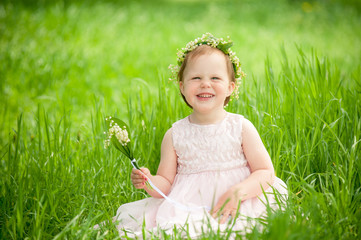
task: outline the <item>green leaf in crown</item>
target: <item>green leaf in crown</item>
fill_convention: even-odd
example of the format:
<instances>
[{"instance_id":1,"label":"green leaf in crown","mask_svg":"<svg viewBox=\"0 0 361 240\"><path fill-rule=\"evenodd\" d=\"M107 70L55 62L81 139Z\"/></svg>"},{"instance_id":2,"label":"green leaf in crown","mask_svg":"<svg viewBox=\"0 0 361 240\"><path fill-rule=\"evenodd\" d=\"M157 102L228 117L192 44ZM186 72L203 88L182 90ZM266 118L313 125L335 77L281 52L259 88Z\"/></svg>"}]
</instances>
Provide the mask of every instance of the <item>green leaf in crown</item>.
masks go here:
<instances>
[{"instance_id":1,"label":"green leaf in crown","mask_svg":"<svg viewBox=\"0 0 361 240\"><path fill-rule=\"evenodd\" d=\"M222 51L226 54L230 53L229 52L229 49L233 46L233 42L229 42L227 43L226 43L222 44L224 43L219 43L217 47L218 49Z\"/></svg>"}]
</instances>

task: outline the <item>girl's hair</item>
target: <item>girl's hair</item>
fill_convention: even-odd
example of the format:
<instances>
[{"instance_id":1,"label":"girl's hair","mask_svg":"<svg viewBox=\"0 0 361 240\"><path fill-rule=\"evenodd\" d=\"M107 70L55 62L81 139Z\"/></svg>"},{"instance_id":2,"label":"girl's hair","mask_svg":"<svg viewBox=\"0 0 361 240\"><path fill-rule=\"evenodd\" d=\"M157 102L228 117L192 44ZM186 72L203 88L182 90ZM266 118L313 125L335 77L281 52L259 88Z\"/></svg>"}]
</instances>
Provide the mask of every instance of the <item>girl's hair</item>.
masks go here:
<instances>
[{"instance_id":1,"label":"girl's hair","mask_svg":"<svg viewBox=\"0 0 361 240\"><path fill-rule=\"evenodd\" d=\"M224 57L226 62L228 73L230 80L236 84L237 84L233 65L228 55L227 55L222 51L216 48L206 45L200 45L186 55L184 60L180 67L177 77L177 78L179 82L183 81L183 77L184 71L187 65L188 61L202 55L209 54L216 52L220 53L225 56ZM185 96L181 93L182 97L187 105L191 108L193 107L186 101L186 100ZM230 95L225 99L224 106L227 105L230 99Z\"/></svg>"}]
</instances>

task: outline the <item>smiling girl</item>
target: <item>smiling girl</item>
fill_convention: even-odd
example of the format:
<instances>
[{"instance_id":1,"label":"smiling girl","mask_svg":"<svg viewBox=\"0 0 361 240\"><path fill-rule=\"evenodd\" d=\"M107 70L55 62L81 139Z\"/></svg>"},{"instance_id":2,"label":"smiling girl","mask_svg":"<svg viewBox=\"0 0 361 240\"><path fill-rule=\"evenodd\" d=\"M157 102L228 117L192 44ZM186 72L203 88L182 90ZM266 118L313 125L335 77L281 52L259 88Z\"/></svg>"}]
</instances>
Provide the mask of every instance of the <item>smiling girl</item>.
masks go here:
<instances>
[{"instance_id":1,"label":"smiling girl","mask_svg":"<svg viewBox=\"0 0 361 240\"><path fill-rule=\"evenodd\" d=\"M232 94L237 96L237 89L240 81L243 76L238 59L230 49L232 44L229 40L217 39L210 34L206 34L190 43L178 54L179 67L175 68L181 94L187 105L192 108L192 112L189 116L174 123L170 129L166 132L161 147L161 157L157 173L153 176L147 168L133 169L131 176L132 183L138 189L144 189L152 197L120 206L114 219L121 234L127 231L141 236L143 226L152 232L159 228L171 234L174 227L180 228L186 226L188 236L195 237L203 232L218 229L225 229L231 226L234 231L243 231L247 223L246 217L259 217L265 214L267 205L273 208L277 208L275 191L287 196L286 184L276 177L271 159L256 129L252 123L241 115L227 112L224 107L228 102ZM145 183L148 178L170 199L165 199L156 191ZM187 207L182 209L179 204Z\"/></svg>"}]
</instances>

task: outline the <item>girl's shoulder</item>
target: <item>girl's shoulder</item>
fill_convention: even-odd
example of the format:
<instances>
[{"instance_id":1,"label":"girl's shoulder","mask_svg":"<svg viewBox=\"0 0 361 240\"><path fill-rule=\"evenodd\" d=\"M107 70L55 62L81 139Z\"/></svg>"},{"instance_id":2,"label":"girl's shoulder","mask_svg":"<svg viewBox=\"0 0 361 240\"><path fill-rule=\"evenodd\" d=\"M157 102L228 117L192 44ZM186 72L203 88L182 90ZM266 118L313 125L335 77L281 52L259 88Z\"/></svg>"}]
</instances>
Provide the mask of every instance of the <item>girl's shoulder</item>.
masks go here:
<instances>
[{"instance_id":1,"label":"girl's shoulder","mask_svg":"<svg viewBox=\"0 0 361 240\"><path fill-rule=\"evenodd\" d=\"M172 128L175 128L183 126L187 124L188 122L188 117L190 116L188 116L182 119L178 120L172 124Z\"/></svg>"},{"instance_id":2,"label":"girl's shoulder","mask_svg":"<svg viewBox=\"0 0 361 240\"><path fill-rule=\"evenodd\" d=\"M236 113L232 113L228 112L227 115L227 119L226 117L227 122L231 124L232 125L237 125L241 127L242 128L244 122L247 121L248 121L243 115Z\"/></svg>"},{"instance_id":3,"label":"girl's shoulder","mask_svg":"<svg viewBox=\"0 0 361 240\"><path fill-rule=\"evenodd\" d=\"M234 121L241 121L243 125L253 125L252 122L242 115L237 113L232 113L228 112L229 118Z\"/></svg>"},{"instance_id":4,"label":"girl's shoulder","mask_svg":"<svg viewBox=\"0 0 361 240\"><path fill-rule=\"evenodd\" d=\"M242 135L243 139L249 139L260 138L258 131L254 125L251 121L245 118L244 118L242 122Z\"/></svg>"},{"instance_id":5,"label":"girl's shoulder","mask_svg":"<svg viewBox=\"0 0 361 240\"><path fill-rule=\"evenodd\" d=\"M251 121L242 115L235 113L229 113L229 122L237 132L241 132L242 136L243 135L250 132L254 134L255 133L257 133L257 131L255 127Z\"/></svg>"},{"instance_id":6,"label":"girl's shoulder","mask_svg":"<svg viewBox=\"0 0 361 240\"><path fill-rule=\"evenodd\" d=\"M232 120L243 121L243 119L245 119L243 115L236 113L227 112L227 118Z\"/></svg>"},{"instance_id":7,"label":"girl's shoulder","mask_svg":"<svg viewBox=\"0 0 361 240\"><path fill-rule=\"evenodd\" d=\"M227 115L226 120L226 124L225 124L227 129L236 135L238 135L242 133L243 131L243 123L245 119L243 115L235 113L232 113L228 112Z\"/></svg>"}]
</instances>

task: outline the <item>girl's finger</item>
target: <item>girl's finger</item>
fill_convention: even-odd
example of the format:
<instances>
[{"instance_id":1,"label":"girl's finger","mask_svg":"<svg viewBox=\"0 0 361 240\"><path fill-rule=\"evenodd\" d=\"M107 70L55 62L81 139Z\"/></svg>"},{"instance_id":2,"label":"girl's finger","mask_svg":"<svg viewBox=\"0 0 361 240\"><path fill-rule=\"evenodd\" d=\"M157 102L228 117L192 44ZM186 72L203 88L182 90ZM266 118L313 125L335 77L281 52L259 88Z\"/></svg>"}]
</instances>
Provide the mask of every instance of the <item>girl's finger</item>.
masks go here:
<instances>
[{"instance_id":1,"label":"girl's finger","mask_svg":"<svg viewBox=\"0 0 361 240\"><path fill-rule=\"evenodd\" d=\"M140 180L133 180L133 184L141 184L145 181Z\"/></svg>"},{"instance_id":2,"label":"girl's finger","mask_svg":"<svg viewBox=\"0 0 361 240\"><path fill-rule=\"evenodd\" d=\"M145 177L141 176L131 176L131 179L144 181L145 179Z\"/></svg>"},{"instance_id":3,"label":"girl's finger","mask_svg":"<svg viewBox=\"0 0 361 240\"><path fill-rule=\"evenodd\" d=\"M219 208L220 207L215 206L211 211L211 213L210 213L213 218L216 218L218 214Z\"/></svg>"},{"instance_id":4,"label":"girl's finger","mask_svg":"<svg viewBox=\"0 0 361 240\"><path fill-rule=\"evenodd\" d=\"M142 172L140 174L144 175L142 174L146 175L150 175L150 173L149 169L145 168L141 168L140 171Z\"/></svg>"},{"instance_id":5,"label":"girl's finger","mask_svg":"<svg viewBox=\"0 0 361 240\"><path fill-rule=\"evenodd\" d=\"M226 210L222 213L220 221L220 224L224 224L231 214L229 210Z\"/></svg>"},{"instance_id":6,"label":"girl's finger","mask_svg":"<svg viewBox=\"0 0 361 240\"><path fill-rule=\"evenodd\" d=\"M139 172L141 171L138 170L133 168L131 172L131 174L136 175L141 174Z\"/></svg>"},{"instance_id":7,"label":"girl's finger","mask_svg":"<svg viewBox=\"0 0 361 240\"><path fill-rule=\"evenodd\" d=\"M219 201L212 209L211 211L212 215L214 218L218 216L216 215L219 215L219 213L218 213L221 208L225 206L222 205L224 205L223 202Z\"/></svg>"},{"instance_id":8,"label":"girl's finger","mask_svg":"<svg viewBox=\"0 0 361 240\"><path fill-rule=\"evenodd\" d=\"M134 179L144 179L145 181L146 177L147 176L144 176L138 169L137 171L139 172L135 172L133 173L132 171L131 178Z\"/></svg>"},{"instance_id":9,"label":"girl's finger","mask_svg":"<svg viewBox=\"0 0 361 240\"><path fill-rule=\"evenodd\" d=\"M232 209L231 214L232 219L234 219L236 217L237 211L238 210L233 210Z\"/></svg>"}]
</instances>

